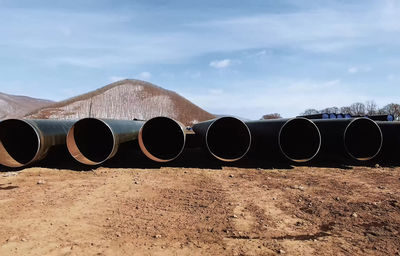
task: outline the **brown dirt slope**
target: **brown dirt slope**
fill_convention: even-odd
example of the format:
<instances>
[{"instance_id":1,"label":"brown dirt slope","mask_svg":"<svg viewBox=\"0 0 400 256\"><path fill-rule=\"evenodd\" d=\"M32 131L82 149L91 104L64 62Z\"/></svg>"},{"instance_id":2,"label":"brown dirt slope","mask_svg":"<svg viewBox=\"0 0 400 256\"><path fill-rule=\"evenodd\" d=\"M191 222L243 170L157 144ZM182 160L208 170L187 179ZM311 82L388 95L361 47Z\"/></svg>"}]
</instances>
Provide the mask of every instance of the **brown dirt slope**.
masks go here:
<instances>
[{"instance_id":1,"label":"brown dirt slope","mask_svg":"<svg viewBox=\"0 0 400 256\"><path fill-rule=\"evenodd\" d=\"M113 83L94 91L51 105L29 114L27 118L77 119L92 116L90 117L124 119L142 119L146 120L156 116L168 116L189 125L196 122L214 118L215 117L174 92L161 88L150 83L138 80L128 80L128 79Z\"/></svg>"},{"instance_id":2,"label":"brown dirt slope","mask_svg":"<svg viewBox=\"0 0 400 256\"><path fill-rule=\"evenodd\" d=\"M101 167L95 170L86 172L40 168L30 168L17 172L0 173L0 255L336 255L400 255L400 168L380 168L354 167L347 169L331 168L297 167L290 169L252 169L229 167L218 169L177 168L145 169L113 169Z\"/></svg>"},{"instance_id":3,"label":"brown dirt slope","mask_svg":"<svg viewBox=\"0 0 400 256\"><path fill-rule=\"evenodd\" d=\"M48 100L38 99L24 96L12 95L0 93L0 119L13 118L20 118L29 113L35 110L49 105L54 102Z\"/></svg>"}]
</instances>

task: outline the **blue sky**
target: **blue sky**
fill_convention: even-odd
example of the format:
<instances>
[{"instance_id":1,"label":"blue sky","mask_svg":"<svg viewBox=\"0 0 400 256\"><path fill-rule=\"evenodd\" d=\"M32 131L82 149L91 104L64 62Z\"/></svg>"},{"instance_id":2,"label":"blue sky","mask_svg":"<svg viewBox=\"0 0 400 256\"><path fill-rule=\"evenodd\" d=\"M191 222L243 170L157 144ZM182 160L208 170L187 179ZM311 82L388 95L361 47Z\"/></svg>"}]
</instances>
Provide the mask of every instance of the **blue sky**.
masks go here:
<instances>
[{"instance_id":1,"label":"blue sky","mask_svg":"<svg viewBox=\"0 0 400 256\"><path fill-rule=\"evenodd\" d=\"M264 114L277 112L286 117L294 116L308 108L321 109L327 107L348 105L357 101L364 102L372 99L380 106L393 102L400 103L400 0L328 0L324 1L284 0L223 1L215 0L192 1L186 0L127 1L95 0L68 1L26 0L0 0L0 92L57 100L61 100L90 91L120 79L133 78L145 80L178 93L210 112L218 114L228 114L257 119Z\"/></svg>"}]
</instances>

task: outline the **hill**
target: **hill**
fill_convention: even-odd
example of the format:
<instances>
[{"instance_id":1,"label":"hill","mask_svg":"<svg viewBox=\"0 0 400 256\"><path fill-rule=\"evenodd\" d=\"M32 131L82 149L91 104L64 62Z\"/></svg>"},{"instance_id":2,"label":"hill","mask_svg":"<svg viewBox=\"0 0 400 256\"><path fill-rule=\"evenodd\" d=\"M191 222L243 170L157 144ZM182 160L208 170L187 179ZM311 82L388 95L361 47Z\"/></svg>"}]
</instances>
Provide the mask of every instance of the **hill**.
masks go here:
<instances>
[{"instance_id":1,"label":"hill","mask_svg":"<svg viewBox=\"0 0 400 256\"><path fill-rule=\"evenodd\" d=\"M39 99L23 96L4 94L6 93L0 93L0 119L15 118L19 118L35 110L49 105L54 102L47 100Z\"/></svg>"},{"instance_id":2,"label":"hill","mask_svg":"<svg viewBox=\"0 0 400 256\"><path fill-rule=\"evenodd\" d=\"M87 93L56 103L33 112L27 115L28 118L77 119L87 117L122 119L141 119L146 120L156 116L165 116L173 118L180 121L186 125L190 125L196 122L214 118L215 117L176 93L162 88L144 81L127 79L116 82L91 92Z\"/></svg>"}]
</instances>

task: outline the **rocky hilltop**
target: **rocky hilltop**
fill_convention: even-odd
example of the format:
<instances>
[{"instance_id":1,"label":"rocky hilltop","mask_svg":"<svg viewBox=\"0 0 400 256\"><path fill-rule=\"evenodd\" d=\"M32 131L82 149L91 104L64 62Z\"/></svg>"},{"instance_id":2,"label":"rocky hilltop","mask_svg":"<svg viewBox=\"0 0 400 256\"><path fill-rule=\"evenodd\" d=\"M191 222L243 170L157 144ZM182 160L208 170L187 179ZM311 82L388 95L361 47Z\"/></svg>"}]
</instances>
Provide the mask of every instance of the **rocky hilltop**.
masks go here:
<instances>
[{"instance_id":1,"label":"rocky hilltop","mask_svg":"<svg viewBox=\"0 0 400 256\"><path fill-rule=\"evenodd\" d=\"M116 82L91 92L80 95L45 107L31 113L26 116L28 118L63 119L77 119L87 117L122 119L141 119L145 120L157 116L165 116L173 118L180 121L186 125L190 125L197 122L214 118L215 117L176 93L162 88L144 81L127 79Z\"/></svg>"}]
</instances>

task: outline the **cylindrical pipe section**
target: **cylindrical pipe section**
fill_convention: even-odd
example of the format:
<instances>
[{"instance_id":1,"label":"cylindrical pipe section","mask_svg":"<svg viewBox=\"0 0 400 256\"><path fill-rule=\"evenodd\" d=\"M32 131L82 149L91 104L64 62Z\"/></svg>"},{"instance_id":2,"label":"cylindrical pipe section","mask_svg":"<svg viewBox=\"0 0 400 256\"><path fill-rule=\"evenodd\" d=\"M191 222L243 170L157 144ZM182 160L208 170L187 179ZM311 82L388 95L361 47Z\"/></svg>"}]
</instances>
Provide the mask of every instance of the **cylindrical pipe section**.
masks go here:
<instances>
[{"instance_id":1,"label":"cylindrical pipe section","mask_svg":"<svg viewBox=\"0 0 400 256\"><path fill-rule=\"evenodd\" d=\"M100 164L113 157L117 152L120 144L137 139L139 131L143 124L143 121L102 119L94 118L85 118L76 122L69 131L67 137L67 146L70 153L76 160L84 164L91 165L95 165Z\"/></svg>"},{"instance_id":2,"label":"cylindrical pipe section","mask_svg":"<svg viewBox=\"0 0 400 256\"><path fill-rule=\"evenodd\" d=\"M301 117L309 119L329 119L330 117L331 116L327 113L319 113L321 114L316 114L304 115L298 116L296 117ZM287 120L286 118L285 120Z\"/></svg>"},{"instance_id":3,"label":"cylindrical pipe section","mask_svg":"<svg viewBox=\"0 0 400 256\"><path fill-rule=\"evenodd\" d=\"M313 120L319 129L321 134L322 140L321 150L319 156L319 160L328 159L332 160L338 157L347 156L359 161L371 160L380 152L383 140L381 131L378 125L373 120L363 117L350 119L317 120Z\"/></svg>"},{"instance_id":4,"label":"cylindrical pipe section","mask_svg":"<svg viewBox=\"0 0 400 256\"><path fill-rule=\"evenodd\" d=\"M50 148L57 145L64 145L66 136L69 129L73 125L74 121L56 120L30 119L8 119L0 122L0 164L10 167L20 167L25 166L39 160L45 158Z\"/></svg>"},{"instance_id":5,"label":"cylindrical pipe section","mask_svg":"<svg viewBox=\"0 0 400 256\"><path fill-rule=\"evenodd\" d=\"M199 123L193 125L194 132L203 138L203 143L212 156L222 161L229 162L237 161L246 155L250 148L251 144L251 137L250 130L244 122L234 117L223 117Z\"/></svg>"},{"instance_id":6,"label":"cylindrical pipe section","mask_svg":"<svg viewBox=\"0 0 400 256\"><path fill-rule=\"evenodd\" d=\"M368 118L356 118L351 121L346 128L344 134L344 143L346 151L351 157L357 160L362 161L370 160L379 154L382 146L383 140L382 132L377 123L372 120Z\"/></svg>"},{"instance_id":7,"label":"cylindrical pipe section","mask_svg":"<svg viewBox=\"0 0 400 256\"><path fill-rule=\"evenodd\" d=\"M146 121L139 131L139 145L143 153L150 159L157 162L168 162L177 158L182 152L185 146L186 138L186 127L176 120L166 117L159 116Z\"/></svg>"},{"instance_id":8,"label":"cylindrical pipe section","mask_svg":"<svg viewBox=\"0 0 400 256\"><path fill-rule=\"evenodd\" d=\"M396 163L400 163L400 122L396 121L377 121L377 123L381 129L383 136L383 143L381 153L378 159L383 162L388 161L386 162L391 162L395 161Z\"/></svg>"},{"instance_id":9,"label":"cylindrical pipe section","mask_svg":"<svg viewBox=\"0 0 400 256\"><path fill-rule=\"evenodd\" d=\"M318 154L321 144L321 138L319 130L315 124L310 120L303 118L295 118L289 120L284 124L280 130L279 135L279 146L281 151L286 158L295 162L307 162L314 158Z\"/></svg>"},{"instance_id":10,"label":"cylindrical pipe section","mask_svg":"<svg viewBox=\"0 0 400 256\"><path fill-rule=\"evenodd\" d=\"M382 115L371 115L367 117L375 121L394 121L394 116L390 114L386 114Z\"/></svg>"},{"instance_id":11,"label":"cylindrical pipe section","mask_svg":"<svg viewBox=\"0 0 400 256\"><path fill-rule=\"evenodd\" d=\"M311 160L318 154L321 143L321 139L319 131L315 124L311 120L301 117L290 119L282 119L270 120L250 121L246 122L251 132L252 138L253 138L252 153L266 159L273 160L284 158L296 162L306 162Z\"/></svg>"}]
</instances>

